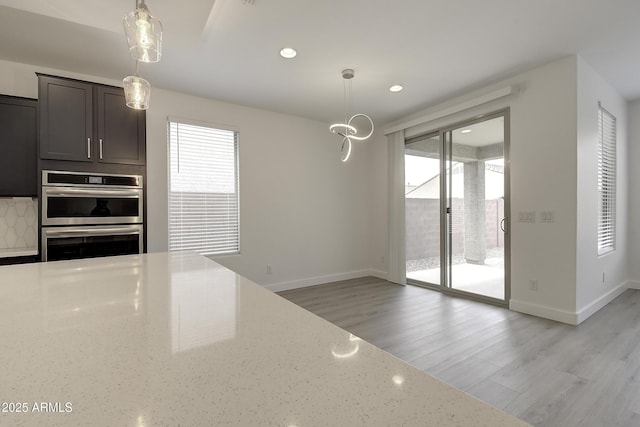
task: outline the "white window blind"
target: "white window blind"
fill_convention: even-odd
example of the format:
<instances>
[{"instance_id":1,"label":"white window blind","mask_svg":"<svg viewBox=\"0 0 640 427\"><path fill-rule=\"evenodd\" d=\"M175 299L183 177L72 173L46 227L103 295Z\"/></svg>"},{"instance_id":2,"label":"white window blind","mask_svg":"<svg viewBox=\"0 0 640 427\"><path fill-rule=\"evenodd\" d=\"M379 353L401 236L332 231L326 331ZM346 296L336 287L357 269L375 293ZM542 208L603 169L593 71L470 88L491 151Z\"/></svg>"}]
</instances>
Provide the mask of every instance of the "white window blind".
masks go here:
<instances>
[{"instance_id":1,"label":"white window blind","mask_svg":"<svg viewBox=\"0 0 640 427\"><path fill-rule=\"evenodd\" d=\"M214 255L239 253L239 207L238 184L238 132L209 127L169 121L169 247L170 251L191 250L204 255Z\"/></svg>"},{"instance_id":2,"label":"white window blind","mask_svg":"<svg viewBox=\"0 0 640 427\"><path fill-rule=\"evenodd\" d=\"M598 165L597 169L598 183L598 199L599 203L598 224L598 255L602 255L615 250L616 216L616 118L599 104L598 123Z\"/></svg>"}]
</instances>

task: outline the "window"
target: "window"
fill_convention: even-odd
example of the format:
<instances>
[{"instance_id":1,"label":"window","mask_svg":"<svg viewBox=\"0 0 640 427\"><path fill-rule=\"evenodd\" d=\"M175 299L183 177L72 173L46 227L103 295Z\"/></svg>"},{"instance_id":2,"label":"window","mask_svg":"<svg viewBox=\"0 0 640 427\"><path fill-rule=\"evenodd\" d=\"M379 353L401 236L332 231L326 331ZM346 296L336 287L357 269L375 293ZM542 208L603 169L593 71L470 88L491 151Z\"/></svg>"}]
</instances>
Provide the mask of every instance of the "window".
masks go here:
<instances>
[{"instance_id":1,"label":"window","mask_svg":"<svg viewBox=\"0 0 640 427\"><path fill-rule=\"evenodd\" d=\"M238 132L169 120L169 251L191 250L204 255L217 255L239 253L238 144Z\"/></svg>"},{"instance_id":2,"label":"window","mask_svg":"<svg viewBox=\"0 0 640 427\"><path fill-rule=\"evenodd\" d=\"M598 255L603 255L615 250L616 212L616 118L601 106L599 106L598 121L598 165L597 169L598 183Z\"/></svg>"}]
</instances>

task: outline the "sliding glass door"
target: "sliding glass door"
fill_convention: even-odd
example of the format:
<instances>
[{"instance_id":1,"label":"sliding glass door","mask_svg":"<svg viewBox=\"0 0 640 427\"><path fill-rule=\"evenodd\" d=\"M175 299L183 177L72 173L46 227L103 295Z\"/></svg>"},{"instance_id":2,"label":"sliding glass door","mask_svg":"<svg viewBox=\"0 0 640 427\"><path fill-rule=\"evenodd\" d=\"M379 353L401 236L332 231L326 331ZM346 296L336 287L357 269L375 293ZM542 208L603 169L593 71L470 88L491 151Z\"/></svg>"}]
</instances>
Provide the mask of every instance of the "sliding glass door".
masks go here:
<instances>
[{"instance_id":1,"label":"sliding glass door","mask_svg":"<svg viewBox=\"0 0 640 427\"><path fill-rule=\"evenodd\" d=\"M440 286L442 277L441 213L444 200L441 196L442 145L439 133L435 133L405 145L405 167L406 261L407 278L433 286Z\"/></svg>"},{"instance_id":2,"label":"sliding glass door","mask_svg":"<svg viewBox=\"0 0 640 427\"><path fill-rule=\"evenodd\" d=\"M405 205L407 278L409 283L436 288L448 292L462 294L498 303L505 303L508 299L508 250L509 240L507 236L508 188L508 170L504 153L507 147L508 111L497 114L443 129L438 132L408 140L405 146Z\"/></svg>"},{"instance_id":3,"label":"sliding glass door","mask_svg":"<svg viewBox=\"0 0 640 427\"><path fill-rule=\"evenodd\" d=\"M447 285L452 289L505 301L505 227L506 219L504 207L505 195L504 150L504 116L494 118L464 125L444 132L446 152L446 212L448 261L447 266Z\"/></svg>"}]
</instances>

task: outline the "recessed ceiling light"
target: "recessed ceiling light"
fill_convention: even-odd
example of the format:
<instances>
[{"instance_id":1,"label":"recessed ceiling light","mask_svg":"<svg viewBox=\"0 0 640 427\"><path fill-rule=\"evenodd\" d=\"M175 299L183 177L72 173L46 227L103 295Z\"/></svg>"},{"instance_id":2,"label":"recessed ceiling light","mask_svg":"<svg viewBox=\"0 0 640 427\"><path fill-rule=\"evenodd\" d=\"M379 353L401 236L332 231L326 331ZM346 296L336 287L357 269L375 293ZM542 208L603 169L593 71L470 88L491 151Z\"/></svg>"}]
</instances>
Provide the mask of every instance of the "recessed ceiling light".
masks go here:
<instances>
[{"instance_id":1,"label":"recessed ceiling light","mask_svg":"<svg viewBox=\"0 0 640 427\"><path fill-rule=\"evenodd\" d=\"M403 86L401 85L395 84L397 85L392 85L389 89L390 91L396 93L394 92L399 92L403 90Z\"/></svg>"},{"instance_id":2,"label":"recessed ceiling light","mask_svg":"<svg viewBox=\"0 0 640 427\"><path fill-rule=\"evenodd\" d=\"M294 58L297 54L296 50L292 48L288 47L284 47L286 48L281 49L280 54L283 58L290 59Z\"/></svg>"},{"instance_id":3,"label":"recessed ceiling light","mask_svg":"<svg viewBox=\"0 0 640 427\"><path fill-rule=\"evenodd\" d=\"M466 134L472 132L472 130L470 129L466 129L459 131L464 134Z\"/></svg>"}]
</instances>

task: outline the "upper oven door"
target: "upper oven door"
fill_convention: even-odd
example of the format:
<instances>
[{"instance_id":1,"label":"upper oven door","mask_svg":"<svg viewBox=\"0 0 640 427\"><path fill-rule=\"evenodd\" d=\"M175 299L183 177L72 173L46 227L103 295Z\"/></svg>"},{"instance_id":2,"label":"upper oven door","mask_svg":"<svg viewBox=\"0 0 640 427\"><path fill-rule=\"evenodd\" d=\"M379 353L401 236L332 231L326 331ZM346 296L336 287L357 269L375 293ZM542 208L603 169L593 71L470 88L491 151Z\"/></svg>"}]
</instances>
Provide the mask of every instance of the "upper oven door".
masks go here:
<instances>
[{"instance_id":1,"label":"upper oven door","mask_svg":"<svg viewBox=\"0 0 640 427\"><path fill-rule=\"evenodd\" d=\"M124 189L51 186L42 186L42 225L113 224L143 223L143 200L142 189L138 188Z\"/></svg>"}]
</instances>

